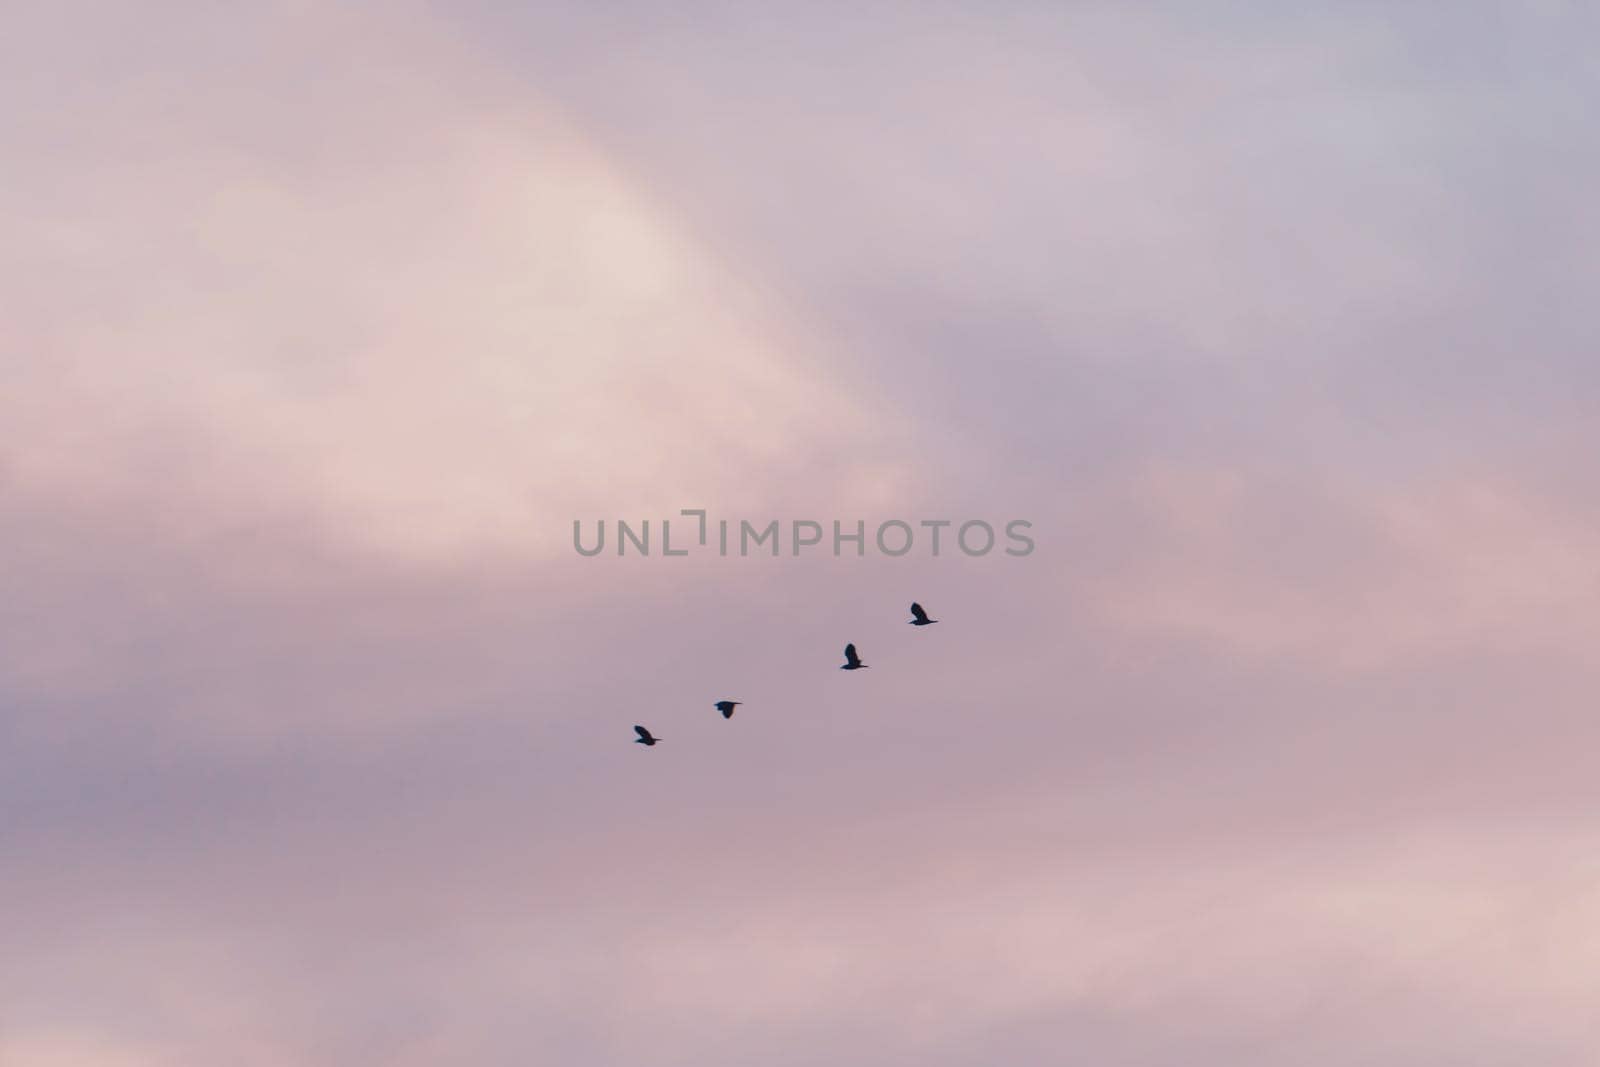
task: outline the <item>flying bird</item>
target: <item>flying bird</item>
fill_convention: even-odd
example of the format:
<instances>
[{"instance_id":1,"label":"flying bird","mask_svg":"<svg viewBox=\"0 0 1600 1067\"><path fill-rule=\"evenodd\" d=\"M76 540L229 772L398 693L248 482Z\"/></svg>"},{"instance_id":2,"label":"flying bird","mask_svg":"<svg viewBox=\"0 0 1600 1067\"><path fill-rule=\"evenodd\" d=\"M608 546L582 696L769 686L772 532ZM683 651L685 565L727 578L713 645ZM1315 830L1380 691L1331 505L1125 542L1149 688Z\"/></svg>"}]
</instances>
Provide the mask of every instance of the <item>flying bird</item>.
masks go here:
<instances>
[{"instance_id":1,"label":"flying bird","mask_svg":"<svg viewBox=\"0 0 1600 1067\"><path fill-rule=\"evenodd\" d=\"M734 712L734 708L742 703L737 701L723 700L718 702L713 706L720 711L725 719L730 719Z\"/></svg>"},{"instance_id":2,"label":"flying bird","mask_svg":"<svg viewBox=\"0 0 1600 1067\"><path fill-rule=\"evenodd\" d=\"M911 614L913 615L913 619L909 620L910 624L917 626L923 626L937 623L940 620L935 620L928 618L927 613L919 603L913 602L910 607Z\"/></svg>"},{"instance_id":3,"label":"flying bird","mask_svg":"<svg viewBox=\"0 0 1600 1067\"><path fill-rule=\"evenodd\" d=\"M855 670L868 667L869 665L862 663L858 655L855 645L852 642L845 647L844 654L847 662L842 665L840 669L847 670Z\"/></svg>"},{"instance_id":4,"label":"flying bird","mask_svg":"<svg viewBox=\"0 0 1600 1067\"><path fill-rule=\"evenodd\" d=\"M641 725L635 725L634 730L638 736L635 743L642 744L648 746L653 746L657 744L659 739L653 736L650 731Z\"/></svg>"}]
</instances>

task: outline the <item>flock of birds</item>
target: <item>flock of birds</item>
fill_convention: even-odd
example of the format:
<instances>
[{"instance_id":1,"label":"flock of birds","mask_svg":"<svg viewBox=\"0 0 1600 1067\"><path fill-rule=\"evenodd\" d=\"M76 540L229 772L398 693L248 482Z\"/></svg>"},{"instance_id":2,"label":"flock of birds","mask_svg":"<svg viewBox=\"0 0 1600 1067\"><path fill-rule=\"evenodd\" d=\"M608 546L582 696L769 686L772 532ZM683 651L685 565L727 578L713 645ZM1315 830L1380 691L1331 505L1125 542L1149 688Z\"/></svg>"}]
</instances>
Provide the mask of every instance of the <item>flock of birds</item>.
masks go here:
<instances>
[{"instance_id":1,"label":"flock of birds","mask_svg":"<svg viewBox=\"0 0 1600 1067\"><path fill-rule=\"evenodd\" d=\"M860 659L855 643L848 643L844 650L845 662L839 669L850 671L870 668ZM920 603L913 602L909 607L913 618L908 620L909 624L918 627L936 623L940 620L930 619ZM635 725L634 729L637 736L635 743L652 747L662 740L643 725ZM741 701L719 700L712 706L720 712L725 720L732 718L735 708L741 705Z\"/></svg>"}]
</instances>

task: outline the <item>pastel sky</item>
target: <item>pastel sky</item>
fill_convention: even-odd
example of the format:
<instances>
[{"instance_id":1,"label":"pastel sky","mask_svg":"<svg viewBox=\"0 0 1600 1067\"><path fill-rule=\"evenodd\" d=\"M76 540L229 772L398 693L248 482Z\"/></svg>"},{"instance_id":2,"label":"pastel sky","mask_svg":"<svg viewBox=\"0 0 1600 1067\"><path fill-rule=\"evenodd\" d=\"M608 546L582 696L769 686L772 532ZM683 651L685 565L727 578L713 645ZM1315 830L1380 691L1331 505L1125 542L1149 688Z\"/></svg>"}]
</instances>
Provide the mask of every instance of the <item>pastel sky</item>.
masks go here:
<instances>
[{"instance_id":1,"label":"pastel sky","mask_svg":"<svg viewBox=\"0 0 1600 1067\"><path fill-rule=\"evenodd\" d=\"M351 3L22 2L0 32L0 1064L4 1067L979 1067L1588 1067L1600 1061L1600 481L1600 260L1600 11L1583 3ZM698 506L731 518L1032 520L1038 549L1028 557L580 559L572 520L657 518ZM914 598L943 622L921 631L903 625ZM874 669L835 670L850 639ZM629 743L636 721L666 739L654 750Z\"/></svg>"}]
</instances>

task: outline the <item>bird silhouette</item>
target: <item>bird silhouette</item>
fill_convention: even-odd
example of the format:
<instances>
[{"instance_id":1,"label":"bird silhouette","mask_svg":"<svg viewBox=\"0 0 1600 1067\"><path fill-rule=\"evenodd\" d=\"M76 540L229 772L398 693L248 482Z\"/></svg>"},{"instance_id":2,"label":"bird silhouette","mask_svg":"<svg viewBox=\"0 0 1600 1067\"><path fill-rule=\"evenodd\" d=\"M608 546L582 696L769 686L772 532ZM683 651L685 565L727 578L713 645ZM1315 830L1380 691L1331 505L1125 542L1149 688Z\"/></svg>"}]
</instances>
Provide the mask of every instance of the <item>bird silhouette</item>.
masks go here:
<instances>
[{"instance_id":1,"label":"bird silhouette","mask_svg":"<svg viewBox=\"0 0 1600 1067\"><path fill-rule=\"evenodd\" d=\"M913 602L910 607L911 614L913 615L913 619L909 621L911 625L919 626L923 626L937 623L940 620L935 620L928 618L927 613L919 603Z\"/></svg>"},{"instance_id":2,"label":"bird silhouette","mask_svg":"<svg viewBox=\"0 0 1600 1067\"><path fill-rule=\"evenodd\" d=\"M730 719L734 712L734 708L743 702L725 700L716 702L714 706L718 711L720 711L725 719Z\"/></svg>"},{"instance_id":3,"label":"bird silhouette","mask_svg":"<svg viewBox=\"0 0 1600 1067\"><path fill-rule=\"evenodd\" d=\"M648 746L653 746L657 744L659 739L653 736L650 731L641 725L635 725L634 729L638 736L635 743L642 744Z\"/></svg>"},{"instance_id":4,"label":"bird silhouette","mask_svg":"<svg viewBox=\"0 0 1600 1067\"><path fill-rule=\"evenodd\" d=\"M869 666L860 661L855 645L852 643L846 646L844 653L847 662L840 667L840 669L847 670L855 670L865 668Z\"/></svg>"}]
</instances>

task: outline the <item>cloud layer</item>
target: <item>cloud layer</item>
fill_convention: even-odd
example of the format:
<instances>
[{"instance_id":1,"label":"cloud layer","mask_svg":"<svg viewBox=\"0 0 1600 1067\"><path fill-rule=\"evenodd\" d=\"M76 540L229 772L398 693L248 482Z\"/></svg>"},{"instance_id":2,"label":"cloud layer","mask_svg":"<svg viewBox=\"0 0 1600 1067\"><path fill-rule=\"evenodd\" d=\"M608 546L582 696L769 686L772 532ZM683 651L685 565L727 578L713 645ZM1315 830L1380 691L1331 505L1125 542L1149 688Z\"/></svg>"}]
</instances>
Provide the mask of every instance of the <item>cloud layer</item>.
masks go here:
<instances>
[{"instance_id":1,"label":"cloud layer","mask_svg":"<svg viewBox=\"0 0 1600 1067\"><path fill-rule=\"evenodd\" d=\"M1587 647L1600 619L1600 496L1594 488L1594 267L1593 16L1571 4L1466 5L1443 17L1333 5L1287 9L1013 5L768 10L267 4L249 12L94 2L23 11L0 51L0 132L14 161L0 185L0 427L0 1063L26 1065L819 1064L1581 1065L1595 1060L1595 669ZM572 519L669 517L687 506L734 518L1033 520L1032 557L579 559L568 546ZM903 625L913 598L944 621L923 631ZM875 669L834 670L848 639ZM635 721L665 738L649 752L627 743Z\"/></svg>"}]
</instances>

